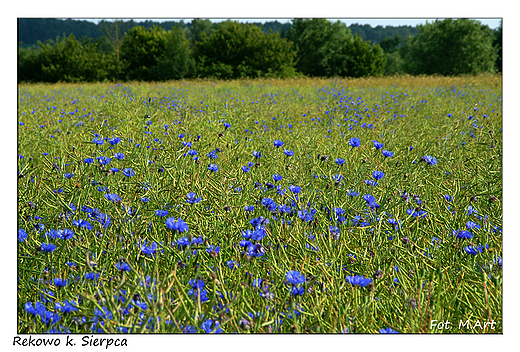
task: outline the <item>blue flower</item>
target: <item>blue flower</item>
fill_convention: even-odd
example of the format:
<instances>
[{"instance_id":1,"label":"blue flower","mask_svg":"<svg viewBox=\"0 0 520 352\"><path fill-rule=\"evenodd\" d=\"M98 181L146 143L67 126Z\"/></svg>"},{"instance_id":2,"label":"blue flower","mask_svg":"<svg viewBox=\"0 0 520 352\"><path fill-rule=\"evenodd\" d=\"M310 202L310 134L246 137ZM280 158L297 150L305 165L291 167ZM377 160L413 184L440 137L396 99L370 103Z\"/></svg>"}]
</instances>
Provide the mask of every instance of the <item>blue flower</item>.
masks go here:
<instances>
[{"instance_id":1,"label":"blue flower","mask_svg":"<svg viewBox=\"0 0 520 352\"><path fill-rule=\"evenodd\" d=\"M222 329L220 327L220 323L217 321L214 322L210 319L209 319L202 323L201 328L205 333L222 333ZM213 324L213 323L215 323L214 327Z\"/></svg>"},{"instance_id":2,"label":"blue flower","mask_svg":"<svg viewBox=\"0 0 520 352\"><path fill-rule=\"evenodd\" d=\"M121 140L121 138L117 137L113 138L112 137L109 141L109 144L113 145L117 145Z\"/></svg>"},{"instance_id":3,"label":"blue flower","mask_svg":"<svg viewBox=\"0 0 520 352\"><path fill-rule=\"evenodd\" d=\"M459 239L470 239L474 236L473 235L471 232L463 230L456 232L456 237Z\"/></svg>"},{"instance_id":4,"label":"blue flower","mask_svg":"<svg viewBox=\"0 0 520 352\"><path fill-rule=\"evenodd\" d=\"M213 164L209 164L208 169L210 171L214 172L218 171L219 167L217 165Z\"/></svg>"},{"instance_id":5,"label":"blue flower","mask_svg":"<svg viewBox=\"0 0 520 352\"><path fill-rule=\"evenodd\" d=\"M155 211L155 215L162 217L168 215L168 210L158 209Z\"/></svg>"},{"instance_id":6,"label":"blue flower","mask_svg":"<svg viewBox=\"0 0 520 352\"><path fill-rule=\"evenodd\" d=\"M479 224L472 221L467 221L466 225L467 229L471 230L472 229L479 229L481 226Z\"/></svg>"},{"instance_id":7,"label":"blue flower","mask_svg":"<svg viewBox=\"0 0 520 352\"><path fill-rule=\"evenodd\" d=\"M55 278L54 281L54 285L57 287L65 287L69 282L69 280L59 278Z\"/></svg>"},{"instance_id":8,"label":"blue flower","mask_svg":"<svg viewBox=\"0 0 520 352\"><path fill-rule=\"evenodd\" d=\"M430 165L434 165L437 164L437 159L435 157L428 155L423 157L420 159L426 162L426 163Z\"/></svg>"},{"instance_id":9,"label":"blue flower","mask_svg":"<svg viewBox=\"0 0 520 352\"><path fill-rule=\"evenodd\" d=\"M273 142L275 147L280 147L284 145L284 142L279 140L276 140Z\"/></svg>"},{"instance_id":10,"label":"blue flower","mask_svg":"<svg viewBox=\"0 0 520 352\"><path fill-rule=\"evenodd\" d=\"M374 179L379 180L383 178L384 177L384 173L381 171L376 171L378 170L374 171L372 175Z\"/></svg>"},{"instance_id":11,"label":"blue flower","mask_svg":"<svg viewBox=\"0 0 520 352\"><path fill-rule=\"evenodd\" d=\"M288 156L293 156L294 154L294 152L292 150L284 149L284 154Z\"/></svg>"},{"instance_id":12,"label":"blue flower","mask_svg":"<svg viewBox=\"0 0 520 352\"><path fill-rule=\"evenodd\" d=\"M262 157L262 153L261 152L253 151L252 153L255 158L259 158Z\"/></svg>"},{"instance_id":13,"label":"blue flower","mask_svg":"<svg viewBox=\"0 0 520 352\"><path fill-rule=\"evenodd\" d=\"M108 200L114 202L121 202L122 200L122 199L119 195L115 194L107 193L103 196Z\"/></svg>"},{"instance_id":14,"label":"blue flower","mask_svg":"<svg viewBox=\"0 0 520 352\"><path fill-rule=\"evenodd\" d=\"M119 153L115 153L113 157L119 160L120 160L124 159L125 155L123 153L117 152Z\"/></svg>"},{"instance_id":15,"label":"blue flower","mask_svg":"<svg viewBox=\"0 0 520 352\"><path fill-rule=\"evenodd\" d=\"M289 188L289 190L295 194L297 194L301 192L301 187L292 185L290 185Z\"/></svg>"},{"instance_id":16,"label":"blue flower","mask_svg":"<svg viewBox=\"0 0 520 352\"><path fill-rule=\"evenodd\" d=\"M301 284L305 282L305 276L301 273L298 271L290 271L286 273L286 278L290 284L295 285Z\"/></svg>"},{"instance_id":17,"label":"blue flower","mask_svg":"<svg viewBox=\"0 0 520 352\"><path fill-rule=\"evenodd\" d=\"M385 157L391 157L393 156L393 152L387 150L383 150L382 153Z\"/></svg>"},{"instance_id":18,"label":"blue flower","mask_svg":"<svg viewBox=\"0 0 520 352\"><path fill-rule=\"evenodd\" d=\"M372 141L374 146L377 150L382 148L384 145L384 144L379 142L375 140Z\"/></svg>"},{"instance_id":19,"label":"blue flower","mask_svg":"<svg viewBox=\"0 0 520 352\"><path fill-rule=\"evenodd\" d=\"M383 328L379 330L379 333L382 334L398 334L399 332L389 327L385 328Z\"/></svg>"},{"instance_id":20,"label":"blue flower","mask_svg":"<svg viewBox=\"0 0 520 352\"><path fill-rule=\"evenodd\" d=\"M367 286L372 283L372 279L363 277L364 276L356 275L354 276L348 276L346 277L346 281L350 283L351 285L356 286L364 287Z\"/></svg>"},{"instance_id":21,"label":"blue flower","mask_svg":"<svg viewBox=\"0 0 520 352\"><path fill-rule=\"evenodd\" d=\"M175 222L175 218L171 217L167 219L166 219L165 223L167 228L180 233L188 231L189 229L188 225L181 219L180 218L176 221Z\"/></svg>"},{"instance_id":22,"label":"blue flower","mask_svg":"<svg viewBox=\"0 0 520 352\"><path fill-rule=\"evenodd\" d=\"M97 280L99 278L100 274L100 273L93 272L89 272L84 275L84 278L90 280Z\"/></svg>"},{"instance_id":23,"label":"blue flower","mask_svg":"<svg viewBox=\"0 0 520 352\"><path fill-rule=\"evenodd\" d=\"M197 197L196 193L192 192L189 192L187 195L187 203L192 204L199 203L201 199L201 197Z\"/></svg>"},{"instance_id":24,"label":"blue flower","mask_svg":"<svg viewBox=\"0 0 520 352\"><path fill-rule=\"evenodd\" d=\"M122 271L129 272L131 269L128 263L121 261L115 265L118 270Z\"/></svg>"},{"instance_id":25,"label":"blue flower","mask_svg":"<svg viewBox=\"0 0 520 352\"><path fill-rule=\"evenodd\" d=\"M94 162L94 159L92 158L85 158L84 161L86 164L90 164Z\"/></svg>"},{"instance_id":26,"label":"blue flower","mask_svg":"<svg viewBox=\"0 0 520 352\"><path fill-rule=\"evenodd\" d=\"M272 176L274 181L277 182L277 181L281 181L283 178L282 176L278 174L275 174Z\"/></svg>"},{"instance_id":27,"label":"blue flower","mask_svg":"<svg viewBox=\"0 0 520 352\"><path fill-rule=\"evenodd\" d=\"M447 193L444 197L448 202L452 202L453 200L453 198L448 194Z\"/></svg>"},{"instance_id":28,"label":"blue flower","mask_svg":"<svg viewBox=\"0 0 520 352\"><path fill-rule=\"evenodd\" d=\"M242 171L246 173L250 171L250 168L246 166L242 166Z\"/></svg>"},{"instance_id":29,"label":"blue flower","mask_svg":"<svg viewBox=\"0 0 520 352\"><path fill-rule=\"evenodd\" d=\"M129 177L131 177L135 175L135 173L133 169L129 168L125 168L122 172L124 176Z\"/></svg>"},{"instance_id":30,"label":"blue flower","mask_svg":"<svg viewBox=\"0 0 520 352\"><path fill-rule=\"evenodd\" d=\"M91 223L87 221L82 219L77 219L79 220L73 220L73 225L83 228L88 229L86 230L91 230L93 227Z\"/></svg>"},{"instance_id":31,"label":"blue flower","mask_svg":"<svg viewBox=\"0 0 520 352\"><path fill-rule=\"evenodd\" d=\"M75 175L72 173L65 173L64 176L65 178L69 179L73 177Z\"/></svg>"},{"instance_id":32,"label":"blue flower","mask_svg":"<svg viewBox=\"0 0 520 352\"><path fill-rule=\"evenodd\" d=\"M339 166L343 165L345 161L345 159L340 158L336 158L338 159L335 159L335 163Z\"/></svg>"},{"instance_id":33,"label":"blue flower","mask_svg":"<svg viewBox=\"0 0 520 352\"><path fill-rule=\"evenodd\" d=\"M27 238L28 237L27 232L23 229L19 229L18 232L18 241L20 242L24 242Z\"/></svg>"},{"instance_id":34,"label":"blue flower","mask_svg":"<svg viewBox=\"0 0 520 352\"><path fill-rule=\"evenodd\" d=\"M352 147L359 147L360 145L360 139L356 137L349 139L349 145Z\"/></svg>"}]
</instances>

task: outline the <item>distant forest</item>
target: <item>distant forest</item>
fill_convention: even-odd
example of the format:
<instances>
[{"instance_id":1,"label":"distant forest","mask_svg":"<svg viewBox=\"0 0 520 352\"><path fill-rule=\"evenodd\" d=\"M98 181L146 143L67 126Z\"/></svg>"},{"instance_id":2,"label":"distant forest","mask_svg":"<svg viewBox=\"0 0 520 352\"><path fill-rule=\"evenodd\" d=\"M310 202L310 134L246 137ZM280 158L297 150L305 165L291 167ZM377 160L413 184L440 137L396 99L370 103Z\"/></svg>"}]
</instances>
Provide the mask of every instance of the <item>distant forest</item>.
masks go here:
<instances>
[{"instance_id":1,"label":"distant forest","mask_svg":"<svg viewBox=\"0 0 520 352\"><path fill-rule=\"evenodd\" d=\"M285 78L303 75L311 77L361 77L402 74L428 74L455 75L502 72L502 26L494 30L474 19L444 19L416 26L376 26L353 24L349 26L339 20L331 21L323 18L303 19L297 18L286 24L277 21L241 23L235 20L212 22L208 19L198 19L156 22L152 21L137 22L133 20L102 20L98 23L84 20L47 18L18 18L18 82L147 81L159 81L194 78L236 79L246 77L272 77Z\"/></svg>"},{"instance_id":2,"label":"distant forest","mask_svg":"<svg viewBox=\"0 0 520 352\"><path fill-rule=\"evenodd\" d=\"M31 47L36 45L38 41L44 42L48 40L53 40L57 37L67 36L73 34L75 38L91 38L95 40L104 35L103 30L103 22L96 24L92 22L84 20L68 19L44 18L19 18L18 23L18 42L20 47L25 48ZM352 24L348 27L353 35L357 34L364 41L369 41L373 44L379 44L386 38L393 38L399 36L402 40L411 35L416 35L419 31L416 27L408 26L377 26L374 28L369 25ZM171 21L157 22L148 20L143 22L137 22L131 19L125 22L122 35L131 28L137 26L141 26L145 28L151 28L155 25L165 30L169 30L178 26L186 31L191 29L192 25L191 21ZM283 39L292 26L292 23L281 23L276 20L263 23L255 22L253 18L249 23L260 27L264 33L278 32Z\"/></svg>"}]
</instances>

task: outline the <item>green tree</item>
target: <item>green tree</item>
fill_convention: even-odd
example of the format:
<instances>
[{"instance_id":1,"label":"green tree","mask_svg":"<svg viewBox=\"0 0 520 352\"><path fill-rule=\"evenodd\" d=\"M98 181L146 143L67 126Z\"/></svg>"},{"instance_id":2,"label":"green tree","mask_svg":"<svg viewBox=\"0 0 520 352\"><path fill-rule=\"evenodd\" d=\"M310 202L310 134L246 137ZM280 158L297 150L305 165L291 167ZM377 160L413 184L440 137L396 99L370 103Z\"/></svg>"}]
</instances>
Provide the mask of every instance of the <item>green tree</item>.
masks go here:
<instances>
[{"instance_id":1,"label":"green tree","mask_svg":"<svg viewBox=\"0 0 520 352\"><path fill-rule=\"evenodd\" d=\"M408 73L415 74L432 74L436 73L444 75L475 74L483 72L494 72L496 56L496 50L493 46L493 32L488 26L482 25L479 21L467 19L447 19L419 25L419 34L408 38L402 49L402 56L405 62L405 68Z\"/></svg>"},{"instance_id":2,"label":"green tree","mask_svg":"<svg viewBox=\"0 0 520 352\"><path fill-rule=\"evenodd\" d=\"M185 33L178 25L163 33L166 43L164 53L157 58L157 63L151 71L151 75L156 80L165 80L180 79L189 77L192 75L194 68L194 61L189 41L186 38Z\"/></svg>"},{"instance_id":3,"label":"green tree","mask_svg":"<svg viewBox=\"0 0 520 352\"><path fill-rule=\"evenodd\" d=\"M201 42L204 37L209 37L215 30L210 20L206 19L193 19L190 24L189 30L187 31L186 35L193 47L196 42Z\"/></svg>"},{"instance_id":4,"label":"green tree","mask_svg":"<svg viewBox=\"0 0 520 352\"><path fill-rule=\"evenodd\" d=\"M287 37L294 42L297 49L297 69L304 74L312 76L343 76L358 77L383 74L386 60L380 45L372 45L368 42L363 41L359 35L353 36L344 23L337 21L333 23L325 19L295 19Z\"/></svg>"},{"instance_id":5,"label":"green tree","mask_svg":"<svg viewBox=\"0 0 520 352\"><path fill-rule=\"evenodd\" d=\"M202 36L202 42L196 42L195 49L195 55L197 62L197 71L199 76L211 76L224 79L244 77L253 77L272 76L283 77L295 75L294 63L295 53L290 42L280 38L278 33L265 34L258 26L230 21L225 21L210 37Z\"/></svg>"},{"instance_id":6,"label":"green tree","mask_svg":"<svg viewBox=\"0 0 520 352\"><path fill-rule=\"evenodd\" d=\"M67 37L57 37L55 41L49 40L45 43L38 42L38 49L33 52L27 52L22 54L19 59L19 79L22 80L50 82L56 82L60 81L67 82L97 81L106 79L107 75L105 57L98 51L96 45L92 44L92 39L84 39L78 42L72 34ZM30 70L24 73L25 68Z\"/></svg>"},{"instance_id":7,"label":"green tree","mask_svg":"<svg viewBox=\"0 0 520 352\"><path fill-rule=\"evenodd\" d=\"M332 23L325 19L293 19L292 26L287 35L290 40L295 43L297 54L297 60L296 67L302 74L313 76L328 76L343 75L346 71L344 62L346 58L343 49L347 42L354 38L344 23L339 21Z\"/></svg>"},{"instance_id":8,"label":"green tree","mask_svg":"<svg viewBox=\"0 0 520 352\"><path fill-rule=\"evenodd\" d=\"M348 42L344 47L344 52L347 58L345 63L346 65L346 71L345 76L355 77L376 76L383 74L386 63L386 58L382 49L379 45L372 45L368 42L362 40L357 34L353 40Z\"/></svg>"},{"instance_id":9,"label":"green tree","mask_svg":"<svg viewBox=\"0 0 520 352\"><path fill-rule=\"evenodd\" d=\"M497 28L494 32L493 46L496 48L497 53L496 64L495 64L497 72L502 72L502 21L501 19L499 28Z\"/></svg>"},{"instance_id":10,"label":"green tree","mask_svg":"<svg viewBox=\"0 0 520 352\"><path fill-rule=\"evenodd\" d=\"M179 28L175 28L169 31L166 31L157 26L147 29L141 26L137 26L130 29L123 38L121 45L121 58L124 64L127 79L138 80L145 80L162 81L170 79L176 79L185 77L189 75L192 65L192 60L190 52L189 43L185 37L184 32Z\"/></svg>"}]
</instances>

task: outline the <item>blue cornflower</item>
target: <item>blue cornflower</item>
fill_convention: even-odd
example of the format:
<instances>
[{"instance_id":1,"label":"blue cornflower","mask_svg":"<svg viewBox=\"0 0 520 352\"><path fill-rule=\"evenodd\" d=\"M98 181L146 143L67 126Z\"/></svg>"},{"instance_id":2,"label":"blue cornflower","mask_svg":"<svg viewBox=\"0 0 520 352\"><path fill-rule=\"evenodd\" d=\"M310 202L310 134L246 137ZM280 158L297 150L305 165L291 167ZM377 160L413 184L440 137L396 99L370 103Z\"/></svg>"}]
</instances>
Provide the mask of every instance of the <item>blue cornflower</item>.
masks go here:
<instances>
[{"instance_id":1,"label":"blue cornflower","mask_svg":"<svg viewBox=\"0 0 520 352\"><path fill-rule=\"evenodd\" d=\"M119 160L120 160L124 159L125 155L123 153L117 152L119 153L115 153L113 157Z\"/></svg>"},{"instance_id":2,"label":"blue cornflower","mask_svg":"<svg viewBox=\"0 0 520 352\"><path fill-rule=\"evenodd\" d=\"M352 189L350 189L347 193L348 196L355 197L359 195L359 192L356 191Z\"/></svg>"},{"instance_id":3,"label":"blue cornflower","mask_svg":"<svg viewBox=\"0 0 520 352\"><path fill-rule=\"evenodd\" d=\"M209 299L207 295L207 290L203 289L205 285L205 284L202 280L198 280L190 279L188 284L192 287L188 293L195 300L197 300L200 295L200 300L201 302L205 302L209 300Z\"/></svg>"},{"instance_id":4,"label":"blue cornflower","mask_svg":"<svg viewBox=\"0 0 520 352\"><path fill-rule=\"evenodd\" d=\"M223 122L225 123L223 124L225 128L226 129L232 126L227 122Z\"/></svg>"},{"instance_id":5,"label":"blue cornflower","mask_svg":"<svg viewBox=\"0 0 520 352\"><path fill-rule=\"evenodd\" d=\"M360 145L360 139L356 137L349 139L349 145L352 147L359 147Z\"/></svg>"},{"instance_id":6,"label":"blue cornflower","mask_svg":"<svg viewBox=\"0 0 520 352\"><path fill-rule=\"evenodd\" d=\"M99 278L100 274L100 273L93 272L89 272L84 275L84 278L90 280L97 280Z\"/></svg>"},{"instance_id":7,"label":"blue cornflower","mask_svg":"<svg viewBox=\"0 0 520 352\"><path fill-rule=\"evenodd\" d=\"M339 166L343 165L345 161L345 159L340 158L336 158L338 159L335 159L335 163Z\"/></svg>"},{"instance_id":8,"label":"blue cornflower","mask_svg":"<svg viewBox=\"0 0 520 352\"><path fill-rule=\"evenodd\" d=\"M188 237L182 237L178 239L177 242L176 242L179 247L185 247L189 245L190 245L190 241Z\"/></svg>"},{"instance_id":9,"label":"blue cornflower","mask_svg":"<svg viewBox=\"0 0 520 352\"><path fill-rule=\"evenodd\" d=\"M155 215L162 217L166 216L167 214L168 216L168 210L158 209L155 211Z\"/></svg>"},{"instance_id":10,"label":"blue cornflower","mask_svg":"<svg viewBox=\"0 0 520 352\"><path fill-rule=\"evenodd\" d=\"M92 164L94 161L94 159L92 158L85 158L84 161L86 164Z\"/></svg>"},{"instance_id":11,"label":"blue cornflower","mask_svg":"<svg viewBox=\"0 0 520 352\"><path fill-rule=\"evenodd\" d=\"M456 232L456 237L460 239L470 239L474 236L473 235L471 232L463 230Z\"/></svg>"},{"instance_id":12,"label":"blue cornflower","mask_svg":"<svg viewBox=\"0 0 520 352\"><path fill-rule=\"evenodd\" d=\"M475 229L479 229L481 227L480 224L476 223L472 221L467 221L466 226L468 230Z\"/></svg>"},{"instance_id":13,"label":"blue cornflower","mask_svg":"<svg viewBox=\"0 0 520 352\"><path fill-rule=\"evenodd\" d=\"M385 328L383 328L379 330L379 333L382 334L398 334L399 332L389 327Z\"/></svg>"},{"instance_id":14,"label":"blue cornflower","mask_svg":"<svg viewBox=\"0 0 520 352\"><path fill-rule=\"evenodd\" d=\"M370 186L375 186L373 187L377 186L378 183L376 181L372 180L364 180L364 183Z\"/></svg>"},{"instance_id":15,"label":"blue cornflower","mask_svg":"<svg viewBox=\"0 0 520 352\"><path fill-rule=\"evenodd\" d=\"M290 271L286 273L286 278L290 284L295 285L301 284L305 282L305 276L301 273L298 271Z\"/></svg>"},{"instance_id":16,"label":"blue cornflower","mask_svg":"<svg viewBox=\"0 0 520 352\"><path fill-rule=\"evenodd\" d=\"M468 246L464 248L465 252L471 255L477 255L479 253L476 249L476 248L469 246Z\"/></svg>"},{"instance_id":17,"label":"blue cornflower","mask_svg":"<svg viewBox=\"0 0 520 352\"><path fill-rule=\"evenodd\" d=\"M284 149L284 154L288 156L293 156L294 154L294 152L293 151L288 149Z\"/></svg>"},{"instance_id":18,"label":"blue cornflower","mask_svg":"<svg viewBox=\"0 0 520 352\"><path fill-rule=\"evenodd\" d=\"M218 151L214 150L212 151L208 153L207 152L207 157L211 159L216 159L218 157L217 152Z\"/></svg>"},{"instance_id":19,"label":"blue cornflower","mask_svg":"<svg viewBox=\"0 0 520 352\"><path fill-rule=\"evenodd\" d=\"M430 165L434 165L437 164L437 159L435 157L428 155L429 156L425 156L421 158L424 161L428 164Z\"/></svg>"},{"instance_id":20,"label":"blue cornflower","mask_svg":"<svg viewBox=\"0 0 520 352\"><path fill-rule=\"evenodd\" d=\"M280 147L284 145L284 142L280 140L276 140L273 142L275 147Z\"/></svg>"},{"instance_id":21,"label":"blue cornflower","mask_svg":"<svg viewBox=\"0 0 520 352\"><path fill-rule=\"evenodd\" d=\"M379 180L383 178L384 177L384 173L381 171L376 171L378 170L374 171L372 175L374 179Z\"/></svg>"},{"instance_id":22,"label":"blue cornflower","mask_svg":"<svg viewBox=\"0 0 520 352\"><path fill-rule=\"evenodd\" d=\"M201 328L204 332L205 333L222 333L222 329L220 327L220 323L217 321L213 322L213 320L209 319L202 323ZM215 323L214 327L213 324L213 323Z\"/></svg>"},{"instance_id":23,"label":"blue cornflower","mask_svg":"<svg viewBox=\"0 0 520 352\"><path fill-rule=\"evenodd\" d=\"M192 204L199 203L201 199L201 197L197 197L196 193L192 192L189 192L187 195L187 203Z\"/></svg>"},{"instance_id":24,"label":"blue cornflower","mask_svg":"<svg viewBox=\"0 0 520 352\"><path fill-rule=\"evenodd\" d=\"M391 157L393 156L393 152L387 150L383 150L382 153L385 157Z\"/></svg>"},{"instance_id":25,"label":"blue cornflower","mask_svg":"<svg viewBox=\"0 0 520 352\"><path fill-rule=\"evenodd\" d=\"M445 201L452 202L453 200L453 198L448 194L447 194L443 197L447 200Z\"/></svg>"},{"instance_id":26,"label":"blue cornflower","mask_svg":"<svg viewBox=\"0 0 520 352\"><path fill-rule=\"evenodd\" d=\"M113 137L115 138L111 138L109 141L109 144L112 145L117 145L121 140L121 138L117 137Z\"/></svg>"},{"instance_id":27,"label":"blue cornflower","mask_svg":"<svg viewBox=\"0 0 520 352\"><path fill-rule=\"evenodd\" d=\"M363 277L364 276L356 275L354 276L348 276L346 277L346 281L350 283L351 285L356 286L364 287L367 286L372 283L372 279Z\"/></svg>"},{"instance_id":28,"label":"blue cornflower","mask_svg":"<svg viewBox=\"0 0 520 352\"><path fill-rule=\"evenodd\" d=\"M76 311L78 311L78 308L76 308L77 304L77 303L73 301L69 302L70 301L66 300L63 302L55 302L55 309L60 311L64 313L68 313Z\"/></svg>"},{"instance_id":29,"label":"blue cornflower","mask_svg":"<svg viewBox=\"0 0 520 352\"><path fill-rule=\"evenodd\" d=\"M123 271L129 272L131 269L128 263L121 261L115 265L118 270Z\"/></svg>"},{"instance_id":30,"label":"blue cornflower","mask_svg":"<svg viewBox=\"0 0 520 352\"><path fill-rule=\"evenodd\" d=\"M213 164L209 164L208 169L210 171L214 172L218 171L219 167L217 165Z\"/></svg>"},{"instance_id":31,"label":"blue cornflower","mask_svg":"<svg viewBox=\"0 0 520 352\"><path fill-rule=\"evenodd\" d=\"M379 142L375 140L372 141L374 146L377 150L382 148L384 145L384 144Z\"/></svg>"},{"instance_id":32,"label":"blue cornflower","mask_svg":"<svg viewBox=\"0 0 520 352\"><path fill-rule=\"evenodd\" d=\"M259 158L262 157L262 153L261 152L253 151L252 153L255 158Z\"/></svg>"},{"instance_id":33,"label":"blue cornflower","mask_svg":"<svg viewBox=\"0 0 520 352\"><path fill-rule=\"evenodd\" d=\"M54 285L57 287L65 287L69 282L70 281L66 279L56 278L54 280Z\"/></svg>"},{"instance_id":34,"label":"blue cornflower","mask_svg":"<svg viewBox=\"0 0 520 352\"><path fill-rule=\"evenodd\" d=\"M92 142L95 144L99 145L103 145L104 144L104 140L100 137L95 137Z\"/></svg>"},{"instance_id":35,"label":"blue cornflower","mask_svg":"<svg viewBox=\"0 0 520 352\"><path fill-rule=\"evenodd\" d=\"M27 232L23 229L19 229L18 232L18 241L20 242L24 242L27 238L28 237Z\"/></svg>"},{"instance_id":36,"label":"blue cornflower","mask_svg":"<svg viewBox=\"0 0 520 352\"><path fill-rule=\"evenodd\" d=\"M246 212L251 211L251 212L254 211L254 206L245 206L244 209Z\"/></svg>"},{"instance_id":37,"label":"blue cornflower","mask_svg":"<svg viewBox=\"0 0 520 352\"><path fill-rule=\"evenodd\" d=\"M115 194L107 193L103 196L108 200L114 202L121 202L122 200L122 199L119 195Z\"/></svg>"},{"instance_id":38,"label":"blue cornflower","mask_svg":"<svg viewBox=\"0 0 520 352\"><path fill-rule=\"evenodd\" d=\"M93 227L91 223L83 219L79 219L77 220L73 220L73 225L89 230L93 229Z\"/></svg>"},{"instance_id":39,"label":"blue cornflower","mask_svg":"<svg viewBox=\"0 0 520 352\"><path fill-rule=\"evenodd\" d=\"M282 176L278 174L275 174L272 176L274 181L277 182L277 181L281 181L283 178Z\"/></svg>"},{"instance_id":40,"label":"blue cornflower","mask_svg":"<svg viewBox=\"0 0 520 352\"><path fill-rule=\"evenodd\" d=\"M301 192L301 187L292 185L291 185L290 184L289 189L292 193L297 194Z\"/></svg>"},{"instance_id":41,"label":"blue cornflower","mask_svg":"<svg viewBox=\"0 0 520 352\"><path fill-rule=\"evenodd\" d=\"M246 166L243 166L241 167L242 171L246 173L250 171L250 168Z\"/></svg>"},{"instance_id":42,"label":"blue cornflower","mask_svg":"<svg viewBox=\"0 0 520 352\"><path fill-rule=\"evenodd\" d=\"M228 260L227 262L226 260L226 266L231 269L234 269L239 267L239 263L235 262L237 261L232 260Z\"/></svg>"},{"instance_id":43,"label":"blue cornflower","mask_svg":"<svg viewBox=\"0 0 520 352\"><path fill-rule=\"evenodd\" d=\"M139 247L142 253L148 256L153 254L158 250L158 246L156 242L152 242L148 247L145 239L144 241Z\"/></svg>"},{"instance_id":44,"label":"blue cornflower","mask_svg":"<svg viewBox=\"0 0 520 352\"><path fill-rule=\"evenodd\" d=\"M303 210L298 210L297 215L298 213L299 218L307 222L311 222L313 219L315 212L316 214L316 209L310 209L312 210L305 209L301 209Z\"/></svg>"},{"instance_id":45,"label":"blue cornflower","mask_svg":"<svg viewBox=\"0 0 520 352\"><path fill-rule=\"evenodd\" d=\"M129 177L133 177L135 174L134 170L130 168L125 168L122 172L124 176Z\"/></svg>"},{"instance_id":46,"label":"blue cornflower","mask_svg":"<svg viewBox=\"0 0 520 352\"><path fill-rule=\"evenodd\" d=\"M64 176L65 178L70 179L75 176L74 175L73 173L65 173Z\"/></svg>"},{"instance_id":47,"label":"blue cornflower","mask_svg":"<svg viewBox=\"0 0 520 352\"><path fill-rule=\"evenodd\" d=\"M175 218L171 217L167 219L166 219L165 223L167 228L180 233L188 231L189 229L188 225L180 218L176 221L175 222Z\"/></svg>"}]
</instances>

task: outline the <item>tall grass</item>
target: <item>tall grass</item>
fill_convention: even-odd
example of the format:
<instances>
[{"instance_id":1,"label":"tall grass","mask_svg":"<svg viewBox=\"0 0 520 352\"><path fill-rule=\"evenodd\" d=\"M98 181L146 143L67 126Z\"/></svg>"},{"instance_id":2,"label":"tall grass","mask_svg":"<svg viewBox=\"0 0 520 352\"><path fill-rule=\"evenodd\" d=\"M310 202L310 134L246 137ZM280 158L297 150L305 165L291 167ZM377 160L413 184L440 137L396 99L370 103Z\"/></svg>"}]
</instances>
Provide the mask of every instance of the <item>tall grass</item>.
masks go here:
<instances>
[{"instance_id":1,"label":"tall grass","mask_svg":"<svg viewBox=\"0 0 520 352\"><path fill-rule=\"evenodd\" d=\"M454 77L421 77L400 76L388 78L201 81L154 83L47 85L19 85L18 142L18 332L23 333L64 332L79 333L179 333L183 332L264 333L502 333L502 96L500 76ZM451 321L452 329L438 329L438 321Z\"/></svg>"}]
</instances>

